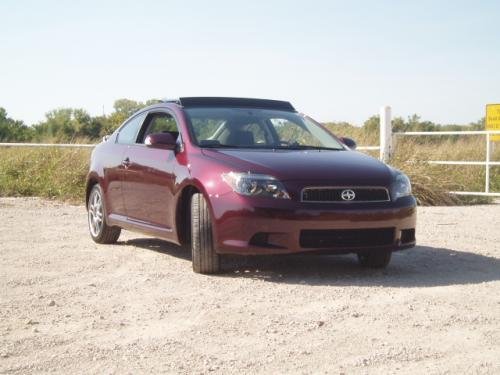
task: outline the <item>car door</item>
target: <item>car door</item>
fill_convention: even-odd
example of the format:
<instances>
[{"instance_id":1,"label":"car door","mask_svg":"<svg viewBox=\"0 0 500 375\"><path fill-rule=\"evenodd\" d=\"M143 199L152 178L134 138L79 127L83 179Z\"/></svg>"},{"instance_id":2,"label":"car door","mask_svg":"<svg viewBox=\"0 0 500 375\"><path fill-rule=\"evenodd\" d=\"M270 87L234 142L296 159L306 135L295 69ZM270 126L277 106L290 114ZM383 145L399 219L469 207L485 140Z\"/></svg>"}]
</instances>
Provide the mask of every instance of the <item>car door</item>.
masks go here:
<instances>
[{"instance_id":1,"label":"car door","mask_svg":"<svg viewBox=\"0 0 500 375\"><path fill-rule=\"evenodd\" d=\"M169 132L178 137L178 127L172 114L164 111L151 111L147 116L137 138L137 142L125 151L129 163L125 173L122 185L124 199L128 220L161 228L163 231L171 232L174 226L172 219L173 202L175 183L175 171L177 164L176 151L149 147L144 144L146 136L154 133Z\"/></svg>"},{"instance_id":2,"label":"car door","mask_svg":"<svg viewBox=\"0 0 500 375\"><path fill-rule=\"evenodd\" d=\"M119 128L114 140L110 140L111 145L105 149L106 154L105 157L106 163L104 167L104 173L106 182L105 186L106 200L106 209L108 214L122 220L126 218L126 210L123 197L122 185L124 176L127 166L127 161L123 159L125 152L131 144L135 144L139 132L143 122L147 114L143 113L135 116L129 120Z\"/></svg>"}]
</instances>

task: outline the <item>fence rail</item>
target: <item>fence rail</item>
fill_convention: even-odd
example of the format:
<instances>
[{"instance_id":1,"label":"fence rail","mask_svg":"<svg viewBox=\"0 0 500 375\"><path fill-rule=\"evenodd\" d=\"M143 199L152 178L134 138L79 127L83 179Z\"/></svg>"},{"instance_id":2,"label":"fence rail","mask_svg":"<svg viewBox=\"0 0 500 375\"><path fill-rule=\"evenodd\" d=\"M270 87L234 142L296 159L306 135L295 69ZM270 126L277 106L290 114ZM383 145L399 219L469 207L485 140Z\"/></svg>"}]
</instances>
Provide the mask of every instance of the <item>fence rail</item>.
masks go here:
<instances>
[{"instance_id":1,"label":"fence rail","mask_svg":"<svg viewBox=\"0 0 500 375\"><path fill-rule=\"evenodd\" d=\"M60 144L38 143L0 143L0 146L7 147L51 147L72 148L92 148L96 146L96 144Z\"/></svg>"},{"instance_id":2,"label":"fence rail","mask_svg":"<svg viewBox=\"0 0 500 375\"><path fill-rule=\"evenodd\" d=\"M77 148L92 148L96 146L96 144L51 144L45 143L41 144L33 143L0 143L0 147L44 147ZM359 146L356 150L369 151L376 151L380 150L380 146Z\"/></svg>"},{"instance_id":3,"label":"fence rail","mask_svg":"<svg viewBox=\"0 0 500 375\"><path fill-rule=\"evenodd\" d=\"M367 150L365 151L376 150L380 150L380 146L359 146L355 149L364 151Z\"/></svg>"},{"instance_id":4,"label":"fence rail","mask_svg":"<svg viewBox=\"0 0 500 375\"><path fill-rule=\"evenodd\" d=\"M0 143L0 147L55 147L59 147L88 148L92 148L96 146L96 144L60 144L38 143ZM359 150L374 150L372 151L380 150L380 146L360 146L356 148Z\"/></svg>"},{"instance_id":5,"label":"fence rail","mask_svg":"<svg viewBox=\"0 0 500 375\"><path fill-rule=\"evenodd\" d=\"M398 136L405 136L403 135L413 136L424 135L422 136L451 135L478 135L499 134L500 136L500 131L411 131L407 132L396 132L391 134Z\"/></svg>"}]
</instances>

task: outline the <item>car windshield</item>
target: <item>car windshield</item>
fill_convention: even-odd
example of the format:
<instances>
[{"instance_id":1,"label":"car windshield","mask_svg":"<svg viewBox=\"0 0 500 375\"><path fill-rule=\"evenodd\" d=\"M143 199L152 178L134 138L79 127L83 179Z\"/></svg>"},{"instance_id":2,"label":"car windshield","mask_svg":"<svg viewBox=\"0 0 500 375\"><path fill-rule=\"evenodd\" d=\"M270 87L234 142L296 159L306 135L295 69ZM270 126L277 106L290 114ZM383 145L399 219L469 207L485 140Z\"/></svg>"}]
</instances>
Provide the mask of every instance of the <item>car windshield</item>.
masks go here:
<instances>
[{"instance_id":1,"label":"car windshield","mask_svg":"<svg viewBox=\"0 0 500 375\"><path fill-rule=\"evenodd\" d=\"M196 142L200 147L213 148L240 148L293 149L342 150L346 149L330 133L311 120L292 112L274 110L247 108L187 108L186 111L190 122L191 130Z\"/></svg>"}]
</instances>

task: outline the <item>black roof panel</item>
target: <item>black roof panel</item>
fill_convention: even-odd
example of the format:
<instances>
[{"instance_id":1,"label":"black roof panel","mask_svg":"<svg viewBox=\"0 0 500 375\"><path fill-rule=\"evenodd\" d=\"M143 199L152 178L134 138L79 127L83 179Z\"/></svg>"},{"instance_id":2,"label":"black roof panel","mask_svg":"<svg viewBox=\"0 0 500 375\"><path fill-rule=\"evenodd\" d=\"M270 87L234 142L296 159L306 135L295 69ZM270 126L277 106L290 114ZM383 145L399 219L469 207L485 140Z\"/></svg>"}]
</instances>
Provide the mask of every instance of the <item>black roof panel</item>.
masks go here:
<instances>
[{"instance_id":1,"label":"black roof panel","mask_svg":"<svg viewBox=\"0 0 500 375\"><path fill-rule=\"evenodd\" d=\"M294 108L289 102L285 101L262 99L245 98L223 97L186 97L182 98L179 98L180 104L184 107L188 108L195 107L246 107L253 108L270 109L295 112Z\"/></svg>"}]
</instances>

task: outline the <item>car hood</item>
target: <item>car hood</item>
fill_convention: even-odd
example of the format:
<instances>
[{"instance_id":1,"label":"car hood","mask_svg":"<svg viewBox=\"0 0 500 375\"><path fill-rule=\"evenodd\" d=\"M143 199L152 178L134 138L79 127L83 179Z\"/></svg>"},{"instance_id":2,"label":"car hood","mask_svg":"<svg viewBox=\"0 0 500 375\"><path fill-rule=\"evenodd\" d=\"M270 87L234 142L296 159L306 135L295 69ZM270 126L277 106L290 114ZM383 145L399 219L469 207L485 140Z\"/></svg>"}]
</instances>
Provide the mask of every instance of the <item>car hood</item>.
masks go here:
<instances>
[{"instance_id":1,"label":"car hood","mask_svg":"<svg viewBox=\"0 0 500 375\"><path fill-rule=\"evenodd\" d=\"M203 154L227 165L232 171L241 172L261 173L271 175L282 181L300 181L328 183L346 186L389 186L393 177L389 167L376 159L362 153L351 151L305 150L239 150L203 149Z\"/></svg>"}]
</instances>

